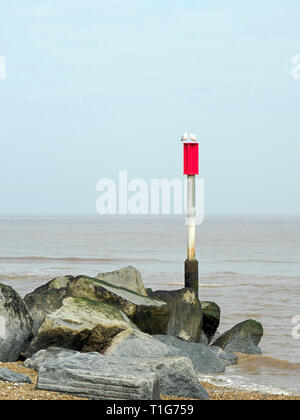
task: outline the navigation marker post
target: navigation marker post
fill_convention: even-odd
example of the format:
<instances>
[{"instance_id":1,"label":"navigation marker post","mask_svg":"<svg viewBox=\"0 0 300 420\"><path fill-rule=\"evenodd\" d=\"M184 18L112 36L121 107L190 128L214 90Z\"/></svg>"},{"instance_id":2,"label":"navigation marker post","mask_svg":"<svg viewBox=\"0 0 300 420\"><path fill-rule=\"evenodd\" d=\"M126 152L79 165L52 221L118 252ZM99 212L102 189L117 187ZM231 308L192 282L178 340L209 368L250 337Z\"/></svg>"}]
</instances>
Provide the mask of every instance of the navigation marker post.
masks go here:
<instances>
[{"instance_id":1,"label":"navigation marker post","mask_svg":"<svg viewBox=\"0 0 300 420\"><path fill-rule=\"evenodd\" d=\"M193 143L187 142L184 143L184 175L187 175L187 258L185 262L185 287L193 289L198 296L199 287L198 274L198 262L196 259L195 254L196 246L195 248L196 236L196 184L195 176L199 174L199 143L195 142L196 136L192 137Z\"/></svg>"}]
</instances>

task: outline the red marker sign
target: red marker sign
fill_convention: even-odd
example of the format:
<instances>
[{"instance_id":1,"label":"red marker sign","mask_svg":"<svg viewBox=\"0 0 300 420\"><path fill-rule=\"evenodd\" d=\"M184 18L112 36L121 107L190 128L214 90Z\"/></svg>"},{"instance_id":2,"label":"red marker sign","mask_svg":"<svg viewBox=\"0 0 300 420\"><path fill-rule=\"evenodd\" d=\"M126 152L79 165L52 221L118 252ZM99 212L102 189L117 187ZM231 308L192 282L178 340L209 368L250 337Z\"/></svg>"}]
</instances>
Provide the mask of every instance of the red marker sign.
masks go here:
<instances>
[{"instance_id":1,"label":"red marker sign","mask_svg":"<svg viewBox=\"0 0 300 420\"><path fill-rule=\"evenodd\" d=\"M198 175L199 173L199 144L197 143L184 143L184 175Z\"/></svg>"}]
</instances>

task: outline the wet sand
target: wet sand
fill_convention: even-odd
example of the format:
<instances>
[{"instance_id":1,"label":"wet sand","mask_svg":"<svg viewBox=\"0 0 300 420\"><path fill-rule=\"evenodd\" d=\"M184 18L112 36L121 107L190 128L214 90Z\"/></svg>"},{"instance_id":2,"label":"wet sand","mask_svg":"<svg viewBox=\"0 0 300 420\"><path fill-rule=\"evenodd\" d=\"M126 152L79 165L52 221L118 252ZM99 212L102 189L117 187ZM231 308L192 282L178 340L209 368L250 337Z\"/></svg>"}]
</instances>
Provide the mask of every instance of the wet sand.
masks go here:
<instances>
[{"instance_id":1,"label":"wet sand","mask_svg":"<svg viewBox=\"0 0 300 420\"><path fill-rule=\"evenodd\" d=\"M29 375L32 380L32 384L18 385L0 381L0 400L85 400L81 398L69 395L46 391L36 390L37 375L35 371L24 367L22 363L12 363L2 364L0 362L0 367L5 367L15 372ZM202 383L208 392L212 400L300 400L300 397L296 397L279 395L249 393L242 391L219 387L206 383ZM181 400L180 396L174 397L162 396L162 400Z\"/></svg>"}]
</instances>

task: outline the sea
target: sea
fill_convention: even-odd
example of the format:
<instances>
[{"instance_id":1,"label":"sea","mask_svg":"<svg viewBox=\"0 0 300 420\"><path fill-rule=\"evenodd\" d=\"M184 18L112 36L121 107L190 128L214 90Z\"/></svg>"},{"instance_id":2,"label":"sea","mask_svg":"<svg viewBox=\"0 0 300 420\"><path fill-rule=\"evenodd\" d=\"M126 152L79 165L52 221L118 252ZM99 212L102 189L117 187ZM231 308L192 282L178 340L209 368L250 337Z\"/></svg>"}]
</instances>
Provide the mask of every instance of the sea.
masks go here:
<instances>
[{"instance_id":1,"label":"sea","mask_svg":"<svg viewBox=\"0 0 300 420\"><path fill-rule=\"evenodd\" d=\"M251 216L210 216L197 229L197 256L200 272L200 300L216 302L222 309L222 317L219 331L224 332L243 320L254 319L262 323L264 328L264 335L261 345L263 356L244 356L238 365L227 368L225 374L200 376L200 379L221 386L265 393L300 395L300 217ZM0 282L11 286L23 296L56 276L85 274L92 276L100 272L108 272L130 265L140 270L145 286L154 289L174 290L184 287L184 262L186 255L186 229L184 217L110 217L97 216L93 217L0 217Z\"/></svg>"}]
</instances>

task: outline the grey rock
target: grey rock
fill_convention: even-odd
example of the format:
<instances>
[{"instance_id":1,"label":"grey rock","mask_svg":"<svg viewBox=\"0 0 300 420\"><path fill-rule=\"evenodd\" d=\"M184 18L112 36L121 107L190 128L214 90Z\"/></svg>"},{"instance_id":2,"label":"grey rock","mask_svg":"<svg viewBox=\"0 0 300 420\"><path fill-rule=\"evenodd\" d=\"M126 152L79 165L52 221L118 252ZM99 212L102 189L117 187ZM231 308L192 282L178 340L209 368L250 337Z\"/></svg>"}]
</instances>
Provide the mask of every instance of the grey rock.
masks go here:
<instances>
[{"instance_id":1,"label":"grey rock","mask_svg":"<svg viewBox=\"0 0 300 420\"><path fill-rule=\"evenodd\" d=\"M171 314L166 334L179 338L185 341L192 341L199 342L202 330L202 325L203 317L201 304L194 290L186 288L174 291L163 291L163 290L152 292L148 292L150 297L166 302L169 308Z\"/></svg>"},{"instance_id":2,"label":"grey rock","mask_svg":"<svg viewBox=\"0 0 300 420\"><path fill-rule=\"evenodd\" d=\"M190 359L186 357L170 357L166 358L151 358L149 359L139 358L134 359L140 364L158 375L161 394L172 396L197 399L202 400L209 400L209 396L204 387L200 384L192 363Z\"/></svg>"},{"instance_id":3,"label":"grey rock","mask_svg":"<svg viewBox=\"0 0 300 420\"><path fill-rule=\"evenodd\" d=\"M237 352L247 354L261 354L262 352L258 346L263 336L263 328L261 324L253 320L248 320L238 324L228 331L221 335L212 345L220 347L224 350L229 353Z\"/></svg>"},{"instance_id":4,"label":"grey rock","mask_svg":"<svg viewBox=\"0 0 300 420\"><path fill-rule=\"evenodd\" d=\"M216 303L212 302L206 302L202 301L201 304L203 312L203 330L207 337L209 342L210 343L218 328L220 324L221 313L221 309L220 308Z\"/></svg>"},{"instance_id":5,"label":"grey rock","mask_svg":"<svg viewBox=\"0 0 300 420\"><path fill-rule=\"evenodd\" d=\"M225 370L225 365L214 352L210 350L210 347L203 345L199 343L187 342L180 340L175 337L159 335L154 337L168 346L174 347L178 350L180 356L184 356L190 358L195 368L196 372L206 374L219 373L223 373Z\"/></svg>"},{"instance_id":6,"label":"grey rock","mask_svg":"<svg viewBox=\"0 0 300 420\"><path fill-rule=\"evenodd\" d=\"M16 373L8 369L0 367L0 381L11 382L9 383L20 384L24 384L26 383L31 384L32 382L30 377L26 375L22 374Z\"/></svg>"},{"instance_id":7,"label":"grey rock","mask_svg":"<svg viewBox=\"0 0 300 420\"><path fill-rule=\"evenodd\" d=\"M225 352L222 348L214 346L210 346L210 350L214 352L222 361L225 365L225 366L229 366L236 365L238 362L238 356L237 356L234 354Z\"/></svg>"},{"instance_id":8,"label":"grey rock","mask_svg":"<svg viewBox=\"0 0 300 420\"><path fill-rule=\"evenodd\" d=\"M160 358L180 355L179 350L171 345L166 344L152 336L133 329L129 329L116 335L109 345L105 350L103 354L118 357L125 357L138 358L143 357L156 358Z\"/></svg>"},{"instance_id":9,"label":"grey rock","mask_svg":"<svg viewBox=\"0 0 300 420\"><path fill-rule=\"evenodd\" d=\"M46 316L47 315L59 309L62 305L63 300L66 296L67 288L70 283L74 278L73 276L66 276L64 277L59 277L38 288L33 292L25 296L24 300L29 309L30 310L34 320L33 327L33 331L34 335L37 333L41 325L44 321Z\"/></svg>"},{"instance_id":10,"label":"grey rock","mask_svg":"<svg viewBox=\"0 0 300 420\"><path fill-rule=\"evenodd\" d=\"M75 355L79 353L76 351L61 348L55 347L49 347L48 349L42 350L39 351L32 356L32 357L25 360L24 365L26 367L34 370L38 372L40 368L43 363L58 360L58 359L70 357Z\"/></svg>"},{"instance_id":11,"label":"grey rock","mask_svg":"<svg viewBox=\"0 0 300 420\"><path fill-rule=\"evenodd\" d=\"M0 285L0 362L13 362L17 360L21 353L25 350L32 335L32 331L33 319L26 305L22 299L11 287L1 284Z\"/></svg>"},{"instance_id":12,"label":"grey rock","mask_svg":"<svg viewBox=\"0 0 300 420\"><path fill-rule=\"evenodd\" d=\"M60 359L42 364L38 376L37 389L66 393L97 400L156 400L160 399L158 375L145 368L139 364L125 358L116 358L93 353L80 354L64 359Z\"/></svg>"},{"instance_id":13,"label":"grey rock","mask_svg":"<svg viewBox=\"0 0 300 420\"><path fill-rule=\"evenodd\" d=\"M167 336L161 335L153 336L134 330L127 330L116 335L104 352L105 355L110 355L118 357L146 358L159 358L179 356L184 356L190 358L193 363L195 370L202 373L222 373L225 369L225 365L210 348L199 343L186 342L171 336Z\"/></svg>"},{"instance_id":14,"label":"grey rock","mask_svg":"<svg viewBox=\"0 0 300 420\"><path fill-rule=\"evenodd\" d=\"M40 350L55 346L84 352L103 351L110 343L114 336L127 329L135 327L127 317L116 307L100 302L94 301L84 298L65 298L62 303L62 307L56 311L47 315L38 332L26 350L25 356L30 357Z\"/></svg>"},{"instance_id":15,"label":"grey rock","mask_svg":"<svg viewBox=\"0 0 300 420\"><path fill-rule=\"evenodd\" d=\"M97 279L111 284L116 286L125 288L134 292L141 295L148 296L142 280L141 274L135 267L129 266L116 271L105 273L101 273L96 276Z\"/></svg>"}]
</instances>

